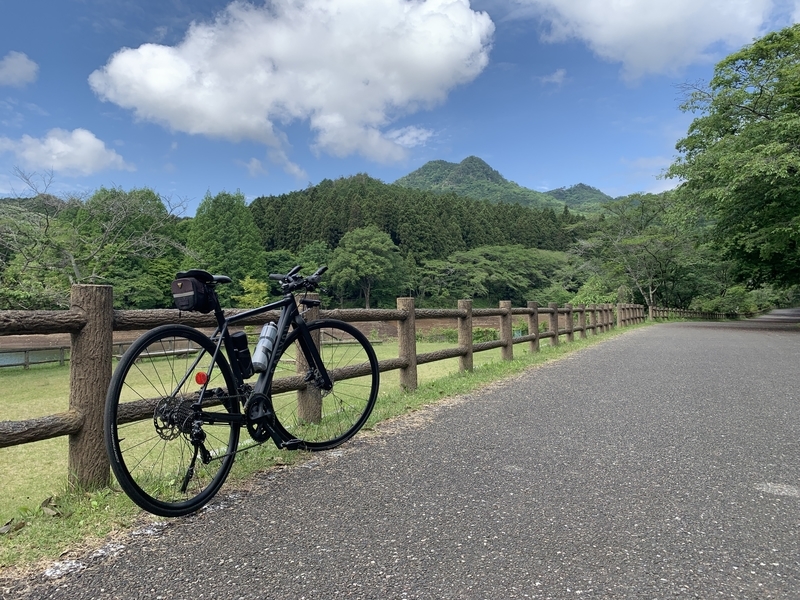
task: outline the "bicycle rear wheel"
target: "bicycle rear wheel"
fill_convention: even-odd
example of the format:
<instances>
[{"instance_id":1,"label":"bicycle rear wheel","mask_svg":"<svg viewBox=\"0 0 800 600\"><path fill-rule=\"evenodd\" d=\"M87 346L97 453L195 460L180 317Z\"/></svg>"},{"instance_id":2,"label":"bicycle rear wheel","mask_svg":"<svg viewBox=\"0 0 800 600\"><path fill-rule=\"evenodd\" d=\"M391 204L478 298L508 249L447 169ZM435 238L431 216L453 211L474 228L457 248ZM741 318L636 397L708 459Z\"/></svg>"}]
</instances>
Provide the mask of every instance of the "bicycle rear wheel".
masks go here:
<instances>
[{"instance_id":1,"label":"bicycle rear wheel","mask_svg":"<svg viewBox=\"0 0 800 600\"><path fill-rule=\"evenodd\" d=\"M373 408L378 394L379 382L378 362L373 348L365 336L356 328L348 323L334 320L318 320L308 324L308 329L318 348L324 366L334 383L332 391L321 390L317 387L299 342L300 330L295 330L287 337L272 377L270 395L278 432L285 437L301 442L300 447L312 451L329 449L344 443L363 427Z\"/></svg>"},{"instance_id":2,"label":"bicycle rear wheel","mask_svg":"<svg viewBox=\"0 0 800 600\"><path fill-rule=\"evenodd\" d=\"M237 388L228 362L220 355L212 362L215 345L206 335L192 328L180 325L166 325L150 331L137 340L122 356L112 377L105 405L105 442L113 472L121 487L138 506L158 516L173 517L194 512L208 502L224 482L233 464L239 437L240 425L227 423L196 423L192 405L199 397L201 386L196 379L198 372L210 376L202 404L205 413L239 413L239 400L227 394ZM195 445L191 438L203 441Z\"/></svg>"}]
</instances>

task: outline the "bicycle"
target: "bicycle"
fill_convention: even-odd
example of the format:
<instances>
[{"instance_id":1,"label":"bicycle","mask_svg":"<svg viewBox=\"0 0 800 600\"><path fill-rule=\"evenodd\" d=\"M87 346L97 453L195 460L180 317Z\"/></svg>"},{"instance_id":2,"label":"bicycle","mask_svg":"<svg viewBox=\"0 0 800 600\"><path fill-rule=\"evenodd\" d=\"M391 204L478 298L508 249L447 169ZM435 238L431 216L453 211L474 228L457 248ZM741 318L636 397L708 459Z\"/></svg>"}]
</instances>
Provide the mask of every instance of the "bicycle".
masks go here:
<instances>
[{"instance_id":1,"label":"bicycle","mask_svg":"<svg viewBox=\"0 0 800 600\"><path fill-rule=\"evenodd\" d=\"M302 314L321 303L306 296L318 288L324 266L308 277L301 276L297 266L286 274L270 274L269 279L281 282L282 299L226 318L220 305L215 286L230 283L232 278L195 269L179 273L173 284L173 295L179 309L214 313L218 325L211 336L187 325L169 324L152 329L132 344L120 359L112 377L105 404L105 442L113 473L122 489L140 507L158 516L175 517L195 512L212 499L227 478L237 454L270 440L280 449L317 451L330 449L347 441L362 428L374 407L379 387L378 361L369 340L354 325L329 318L306 322ZM248 318L280 308L272 351L256 357L262 369L253 383L254 368L245 331L231 332L231 326ZM240 445L240 428L246 428L252 440Z\"/></svg>"}]
</instances>

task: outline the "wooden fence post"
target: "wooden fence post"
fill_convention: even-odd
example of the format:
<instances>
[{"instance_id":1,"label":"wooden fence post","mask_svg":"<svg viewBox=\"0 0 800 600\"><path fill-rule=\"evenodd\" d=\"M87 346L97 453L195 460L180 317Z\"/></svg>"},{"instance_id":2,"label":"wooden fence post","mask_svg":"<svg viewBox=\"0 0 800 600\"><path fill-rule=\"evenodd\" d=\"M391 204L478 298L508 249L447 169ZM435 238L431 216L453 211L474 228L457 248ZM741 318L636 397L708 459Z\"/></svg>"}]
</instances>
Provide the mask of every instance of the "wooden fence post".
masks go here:
<instances>
[{"instance_id":1,"label":"wooden fence post","mask_svg":"<svg viewBox=\"0 0 800 600\"><path fill-rule=\"evenodd\" d=\"M113 316L113 287L106 285L73 285L71 289L70 310L81 313L87 320L86 325L77 333L71 333L70 380L69 409L81 415L82 425L78 433L69 435L68 480L71 487L83 490L91 490L106 486L109 481L109 464L104 443L104 405L112 371Z\"/></svg>"},{"instance_id":2,"label":"wooden fence post","mask_svg":"<svg viewBox=\"0 0 800 600\"><path fill-rule=\"evenodd\" d=\"M579 317L579 326L580 330L579 337L581 339L587 339L587 331L586 309L586 305L582 304L578 305Z\"/></svg>"},{"instance_id":3,"label":"wooden fence post","mask_svg":"<svg viewBox=\"0 0 800 600\"><path fill-rule=\"evenodd\" d=\"M500 301L499 306L501 310L505 311L500 318L500 337L503 343L501 350L501 354L502 360L509 361L513 360L513 335L512 308L512 301Z\"/></svg>"},{"instance_id":4,"label":"wooden fence post","mask_svg":"<svg viewBox=\"0 0 800 600\"><path fill-rule=\"evenodd\" d=\"M567 303L565 306L566 312L565 317L565 321L567 340L570 343L574 341L574 321L573 308L572 304Z\"/></svg>"},{"instance_id":5,"label":"wooden fence post","mask_svg":"<svg viewBox=\"0 0 800 600\"><path fill-rule=\"evenodd\" d=\"M298 412L298 416L301 421L312 423L319 423L322 419L322 394L319 388L308 384L305 388L297 391ZM296 370L298 374L305 374L308 370L308 366L302 352L297 352ZM304 315L304 318L308 323L319 318L319 306L308 308ZM320 336L320 329L311 334L314 343L319 350L321 341ZM315 293L309 293L306 297L310 300L319 300L319 294Z\"/></svg>"},{"instance_id":6,"label":"wooden fence post","mask_svg":"<svg viewBox=\"0 0 800 600\"><path fill-rule=\"evenodd\" d=\"M528 331L529 335L535 335L534 339L529 342L529 349L531 353L540 351L539 334L539 322L538 303L534 301L529 301L527 304L529 310L531 311L528 316Z\"/></svg>"},{"instance_id":7,"label":"wooden fence post","mask_svg":"<svg viewBox=\"0 0 800 600\"><path fill-rule=\"evenodd\" d=\"M406 311L407 315L406 319L398 321L398 333L399 357L406 360L408 366L400 369L400 387L407 391L413 391L417 389L418 384L416 352L415 306L413 297L397 298L397 306L398 310Z\"/></svg>"},{"instance_id":8,"label":"wooden fence post","mask_svg":"<svg viewBox=\"0 0 800 600\"><path fill-rule=\"evenodd\" d=\"M618 329L622 327L624 323L623 318L623 304L618 302L617 307L617 321L616 325Z\"/></svg>"},{"instance_id":9,"label":"wooden fence post","mask_svg":"<svg viewBox=\"0 0 800 600\"><path fill-rule=\"evenodd\" d=\"M458 300L458 310L466 310L466 317L458 317L458 346L463 349L467 352L459 358L459 367L460 371L473 371L473 344L472 321L472 300Z\"/></svg>"},{"instance_id":10,"label":"wooden fence post","mask_svg":"<svg viewBox=\"0 0 800 600\"><path fill-rule=\"evenodd\" d=\"M557 303L552 303L552 302L547 305L551 310L549 317L549 331L553 333L550 339L550 346L559 346L559 322L558 307Z\"/></svg>"},{"instance_id":11,"label":"wooden fence post","mask_svg":"<svg viewBox=\"0 0 800 600\"><path fill-rule=\"evenodd\" d=\"M590 313L590 327L592 330L595 337L598 333L597 305L592 303L589 307Z\"/></svg>"}]
</instances>

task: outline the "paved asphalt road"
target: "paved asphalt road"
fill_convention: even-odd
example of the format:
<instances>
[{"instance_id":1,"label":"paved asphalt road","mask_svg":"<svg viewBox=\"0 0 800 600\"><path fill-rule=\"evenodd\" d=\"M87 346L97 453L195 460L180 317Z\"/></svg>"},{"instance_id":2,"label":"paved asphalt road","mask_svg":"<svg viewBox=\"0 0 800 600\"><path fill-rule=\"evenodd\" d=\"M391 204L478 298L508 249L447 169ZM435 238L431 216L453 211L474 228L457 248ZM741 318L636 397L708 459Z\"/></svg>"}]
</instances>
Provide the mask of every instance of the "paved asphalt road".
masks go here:
<instances>
[{"instance_id":1,"label":"paved asphalt road","mask_svg":"<svg viewBox=\"0 0 800 600\"><path fill-rule=\"evenodd\" d=\"M361 438L306 465L262 476L237 495L223 492L207 511L124 539L81 561L83 569L53 580L43 576L10 583L9 597L51 598L280 599L605 598L800 598L800 327L785 313L742 324L666 324L635 330L465 398L447 402Z\"/></svg>"}]
</instances>

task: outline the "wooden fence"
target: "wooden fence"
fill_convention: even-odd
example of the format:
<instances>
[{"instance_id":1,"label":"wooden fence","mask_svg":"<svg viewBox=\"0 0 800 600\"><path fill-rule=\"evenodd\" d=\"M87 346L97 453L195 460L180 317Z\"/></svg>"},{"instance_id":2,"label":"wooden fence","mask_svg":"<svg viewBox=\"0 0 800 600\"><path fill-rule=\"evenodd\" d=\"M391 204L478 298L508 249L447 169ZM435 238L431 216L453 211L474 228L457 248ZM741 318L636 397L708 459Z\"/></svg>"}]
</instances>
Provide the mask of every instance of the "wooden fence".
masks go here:
<instances>
[{"instance_id":1,"label":"wooden fence","mask_svg":"<svg viewBox=\"0 0 800 600\"><path fill-rule=\"evenodd\" d=\"M754 316L754 313L727 313L717 312L697 311L685 309L649 307L649 313L650 319L689 319L718 320L748 318Z\"/></svg>"},{"instance_id":2,"label":"wooden fence","mask_svg":"<svg viewBox=\"0 0 800 600\"><path fill-rule=\"evenodd\" d=\"M105 397L112 373L113 332L149 329L167 323L180 323L198 327L215 327L214 316L168 310L113 310L111 286L74 285L71 292L70 310L60 311L0 311L0 335L45 334L67 333L71 334L69 408L67 412L21 421L0 421L0 448L67 435L69 439L68 475L70 484L85 489L95 489L109 483L109 467L103 439L103 417ZM316 311L320 318L333 318L351 322L392 321L397 322L399 357L380 361L380 371L399 370L402 389L417 389L417 365L458 357L460 370L473 370L473 353L500 348L502 360L513 360L514 344L527 344L531 352L538 352L541 339L549 339L550 345L557 346L563 336L570 343L576 334L581 338L644 321L644 307L636 304L559 306L551 302L546 308L530 301L525 307L512 308L510 301L502 301L498 308L474 309L471 300L459 300L457 309L416 309L413 298L398 298L396 310L341 309ZM458 346L418 355L416 345L416 321L447 318L458 321ZM499 340L473 343L472 319L477 317L497 317L499 325ZM529 334L514 337L511 324L515 316L526 321ZM277 319L278 313L266 313L240 323L258 325ZM540 331L540 322L548 323L546 331Z\"/></svg>"}]
</instances>

